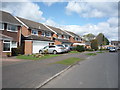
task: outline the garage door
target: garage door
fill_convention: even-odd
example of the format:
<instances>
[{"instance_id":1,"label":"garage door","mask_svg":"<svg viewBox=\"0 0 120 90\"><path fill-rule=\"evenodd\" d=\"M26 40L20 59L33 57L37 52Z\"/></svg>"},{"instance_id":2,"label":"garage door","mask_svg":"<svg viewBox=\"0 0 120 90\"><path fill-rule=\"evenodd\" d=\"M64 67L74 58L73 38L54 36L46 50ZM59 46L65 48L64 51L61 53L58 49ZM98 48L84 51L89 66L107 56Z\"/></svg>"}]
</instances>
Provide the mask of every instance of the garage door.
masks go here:
<instances>
[{"instance_id":1,"label":"garage door","mask_svg":"<svg viewBox=\"0 0 120 90\"><path fill-rule=\"evenodd\" d=\"M39 53L39 50L44 47L48 45L49 45L50 42L46 41L33 41L33 53Z\"/></svg>"}]
</instances>

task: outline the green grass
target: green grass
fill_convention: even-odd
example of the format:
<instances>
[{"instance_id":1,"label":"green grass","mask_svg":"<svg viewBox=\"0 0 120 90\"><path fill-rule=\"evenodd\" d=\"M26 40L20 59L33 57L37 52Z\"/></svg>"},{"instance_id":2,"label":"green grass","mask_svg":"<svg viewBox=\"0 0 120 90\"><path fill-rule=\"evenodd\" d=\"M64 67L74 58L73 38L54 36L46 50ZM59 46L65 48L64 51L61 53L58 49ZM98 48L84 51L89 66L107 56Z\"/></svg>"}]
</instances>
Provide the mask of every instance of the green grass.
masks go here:
<instances>
[{"instance_id":1,"label":"green grass","mask_svg":"<svg viewBox=\"0 0 120 90\"><path fill-rule=\"evenodd\" d=\"M71 51L68 53L79 53L81 52L75 51Z\"/></svg>"},{"instance_id":2,"label":"green grass","mask_svg":"<svg viewBox=\"0 0 120 90\"><path fill-rule=\"evenodd\" d=\"M54 63L54 64L58 64L69 65L76 63L76 62L82 60L79 58L71 57L73 58L70 58L60 61Z\"/></svg>"},{"instance_id":3,"label":"green grass","mask_svg":"<svg viewBox=\"0 0 120 90\"><path fill-rule=\"evenodd\" d=\"M105 53L101 51L98 51L100 52L96 52L99 53Z\"/></svg>"},{"instance_id":4,"label":"green grass","mask_svg":"<svg viewBox=\"0 0 120 90\"><path fill-rule=\"evenodd\" d=\"M96 53L87 53L85 54L91 56L98 55Z\"/></svg>"},{"instance_id":5,"label":"green grass","mask_svg":"<svg viewBox=\"0 0 120 90\"><path fill-rule=\"evenodd\" d=\"M57 55L51 54L48 55L46 55L39 58L33 57L32 55L26 56L27 55L22 55L15 57L18 59L22 59L33 60L37 60L46 59L58 56L61 56L59 55L55 54Z\"/></svg>"}]
</instances>

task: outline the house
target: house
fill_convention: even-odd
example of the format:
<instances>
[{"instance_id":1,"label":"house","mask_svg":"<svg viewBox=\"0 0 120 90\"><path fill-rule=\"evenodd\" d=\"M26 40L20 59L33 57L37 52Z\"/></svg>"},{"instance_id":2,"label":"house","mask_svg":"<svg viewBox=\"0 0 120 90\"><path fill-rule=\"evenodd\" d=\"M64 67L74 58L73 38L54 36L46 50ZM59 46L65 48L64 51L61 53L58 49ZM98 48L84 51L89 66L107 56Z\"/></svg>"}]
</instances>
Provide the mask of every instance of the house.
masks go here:
<instances>
[{"instance_id":1,"label":"house","mask_svg":"<svg viewBox=\"0 0 120 90\"><path fill-rule=\"evenodd\" d=\"M19 22L23 25L21 30L22 38L23 36L22 41L24 45L23 44L24 50L24 54L26 54L39 53L39 50L45 46L52 44L54 44L54 40L53 42L52 37L54 33L54 32L45 27L43 24L36 22L26 19L18 17L16 17Z\"/></svg>"},{"instance_id":2,"label":"house","mask_svg":"<svg viewBox=\"0 0 120 90\"><path fill-rule=\"evenodd\" d=\"M119 50L120 48L120 41L111 41L111 45L112 45L118 48Z\"/></svg>"},{"instance_id":3,"label":"house","mask_svg":"<svg viewBox=\"0 0 120 90\"><path fill-rule=\"evenodd\" d=\"M6 56L7 54L11 55L12 53L12 48L18 48L16 47L20 46L21 42L21 32L20 34L21 28L21 23L18 22L14 16L7 12L1 11L0 12L0 18L1 16L0 21L0 46L1 50L0 48L1 56Z\"/></svg>"},{"instance_id":4,"label":"house","mask_svg":"<svg viewBox=\"0 0 120 90\"><path fill-rule=\"evenodd\" d=\"M80 45L81 45L85 46L85 41L78 35L72 32L69 31L65 31L71 36L69 40L69 41L73 43L73 46Z\"/></svg>"},{"instance_id":5,"label":"house","mask_svg":"<svg viewBox=\"0 0 120 90\"><path fill-rule=\"evenodd\" d=\"M47 25L45 25L46 27L54 32L53 36L52 37L54 41L55 39L55 45L61 44L70 45L73 43L71 42L70 41L70 35L63 30L62 30L59 28L54 27Z\"/></svg>"}]
</instances>

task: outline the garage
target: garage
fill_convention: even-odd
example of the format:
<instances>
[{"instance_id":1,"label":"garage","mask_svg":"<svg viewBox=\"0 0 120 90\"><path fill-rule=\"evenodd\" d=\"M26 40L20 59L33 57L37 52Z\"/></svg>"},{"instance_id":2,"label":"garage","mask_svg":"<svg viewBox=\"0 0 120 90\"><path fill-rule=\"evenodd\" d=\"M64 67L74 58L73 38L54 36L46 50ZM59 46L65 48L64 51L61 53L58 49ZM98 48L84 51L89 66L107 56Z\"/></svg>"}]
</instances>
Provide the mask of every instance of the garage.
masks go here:
<instances>
[{"instance_id":1,"label":"garage","mask_svg":"<svg viewBox=\"0 0 120 90\"><path fill-rule=\"evenodd\" d=\"M44 47L50 44L52 42L46 41L33 41L33 53L39 53L39 50Z\"/></svg>"}]
</instances>

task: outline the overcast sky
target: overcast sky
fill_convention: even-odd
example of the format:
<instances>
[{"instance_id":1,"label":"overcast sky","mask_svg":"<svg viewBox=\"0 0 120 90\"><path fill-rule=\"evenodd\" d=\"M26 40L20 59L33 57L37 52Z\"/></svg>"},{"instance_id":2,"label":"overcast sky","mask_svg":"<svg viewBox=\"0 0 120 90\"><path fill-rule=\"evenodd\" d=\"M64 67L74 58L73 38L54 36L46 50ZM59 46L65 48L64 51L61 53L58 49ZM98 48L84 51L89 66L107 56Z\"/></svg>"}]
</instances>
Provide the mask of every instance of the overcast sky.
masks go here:
<instances>
[{"instance_id":1,"label":"overcast sky","mask_svg":"<svg viewBox=\"0 0 120 90\"><path fill-rule=\"evenodd\" d=\"M23 2L6 2L2 3L2 10L9 12L14 15L33 20L37 22L40 22L57 27L59 27L66 30L71 31L81 36L88 33L92 33L96 35L99 33L103 33L109 40L117 40L118 38L118 3L116 2L75 2L75 0L70 1L66 2L58 2L58 0L52 0L52 2L33 2L28 0L24 0L25 1ZM20 1L24 1L22 0L20 0ZM81 0L83 1L85 0Z\"/></svg>"}]
</instances>

